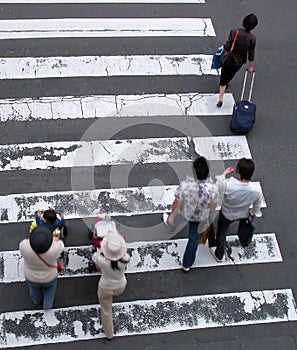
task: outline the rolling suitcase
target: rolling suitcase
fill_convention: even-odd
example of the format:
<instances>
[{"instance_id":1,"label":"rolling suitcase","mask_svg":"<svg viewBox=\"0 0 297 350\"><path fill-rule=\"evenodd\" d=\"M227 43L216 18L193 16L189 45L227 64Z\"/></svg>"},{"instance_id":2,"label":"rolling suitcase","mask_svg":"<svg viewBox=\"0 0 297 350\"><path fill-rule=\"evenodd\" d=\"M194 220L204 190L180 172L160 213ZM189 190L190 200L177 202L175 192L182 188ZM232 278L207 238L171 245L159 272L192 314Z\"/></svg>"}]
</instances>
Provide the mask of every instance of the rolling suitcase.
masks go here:
<instances>
[{"instance_id":1,"label":"rolling suitcase","mask_svg":"<svg viewBox=\"0 0 297 350\"><path fill-rule=\"evenodd\" d=\"M248 100L243 100L244 96L246 83L248 74L248 71L245 72L241 97L241 100L235 104L233 108L233 112L231 120L230 125L231 130L238 134L246 134L251 131L255 122L256 114L256 105L251 102L251 97L253 89L255 74L255 72L252 73L249 95Z\"/></svg>"}]
</instances>

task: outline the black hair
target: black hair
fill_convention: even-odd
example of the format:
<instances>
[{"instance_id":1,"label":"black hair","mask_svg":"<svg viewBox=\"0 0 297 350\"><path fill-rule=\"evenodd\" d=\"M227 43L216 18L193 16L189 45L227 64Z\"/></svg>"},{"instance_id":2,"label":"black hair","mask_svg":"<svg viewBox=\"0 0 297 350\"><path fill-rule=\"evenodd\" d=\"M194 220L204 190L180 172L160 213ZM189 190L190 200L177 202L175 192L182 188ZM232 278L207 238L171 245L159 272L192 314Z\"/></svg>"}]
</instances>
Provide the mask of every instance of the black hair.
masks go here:
<instances>
[{"instance_id":1,"label":"black hair","mask_svg":"<svg viewBox=\"0 0 297 350\"><path fill-rule=\"evenodd\" d=\"M240 176L241 179L248 180L248 182L251 178L254 172L255 167L254 162L250 159L243 158L239 160L236 167L236 170Z\"/></svg>"},{"instance_id":2,"label":"black hair","mask_svg":"<svg viewBox=\"0 0 297 350\"><path fill-rule=\"evenodd\" d=\"M195 173L198 180L206 180L209 175L209 168L208 161L203 156L199 156L193 163L193 168Z\"/></svg>"},{"instance_id":3,"label":"black hair","mask_svg":"<svg viewBox=\"0 0 297 350\"><path fill-rule=\"evenodd\" d=\"M118 261L115 261L111 260L111 267L113 270L117 269L115 270L119 270L118 263Z\"/></svg>"},{"instance_id":4,"label":"black hair","mask_svg":"<svg viewBox=\"0 0 297 350\"><path fill-rule=\"evenodd\" d=\"M46 222L50 224L54 223L54 222L56 219L57 218L56 211L52 209L49 209L45 211L44 210L43 217L46 221Z\"/></svg>"},{"instance_id":5,"label":"black hair","mask_svg":"<svg viewBox=\"0 0 297 350\"><path fill-rule=\"evenodd\" d=\"M258 20L255 14L250 14L245 17L244 18L242 23L244 28L249 31L253 30L257 25L258 24Z\"/></svg>"}]
</instances>

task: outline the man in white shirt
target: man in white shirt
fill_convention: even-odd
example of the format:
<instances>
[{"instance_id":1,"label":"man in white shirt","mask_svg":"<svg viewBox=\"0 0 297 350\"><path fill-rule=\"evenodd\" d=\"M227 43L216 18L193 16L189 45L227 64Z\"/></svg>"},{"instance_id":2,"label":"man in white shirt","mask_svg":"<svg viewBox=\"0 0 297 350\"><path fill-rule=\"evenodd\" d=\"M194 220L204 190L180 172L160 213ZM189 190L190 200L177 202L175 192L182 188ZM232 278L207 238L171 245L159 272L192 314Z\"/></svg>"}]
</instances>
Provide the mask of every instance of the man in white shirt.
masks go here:
<instances>
[{"instance_id":1,"label":"man in white shirt","mask_svg":"<svg viewBox=\"0 0 297 350\"><path fill-rule=\"evenodd\" d=\"M217 233L216 237L209 237L210 251L218 262L222 262L226 246L226 236L229 225L233 222L249 216L254 217L261 217L262 215L261 211L262 193L260 189L254 186L250 181L255 169L254 163L251 159L241 158L237 164L236 169L239 179L232 177L226 179L226 175L233 173L235 169L231 167L228 167L223 174L217 177L217 185L222 201L221 209L219 215Z\"/></svg>"}]
</instances>

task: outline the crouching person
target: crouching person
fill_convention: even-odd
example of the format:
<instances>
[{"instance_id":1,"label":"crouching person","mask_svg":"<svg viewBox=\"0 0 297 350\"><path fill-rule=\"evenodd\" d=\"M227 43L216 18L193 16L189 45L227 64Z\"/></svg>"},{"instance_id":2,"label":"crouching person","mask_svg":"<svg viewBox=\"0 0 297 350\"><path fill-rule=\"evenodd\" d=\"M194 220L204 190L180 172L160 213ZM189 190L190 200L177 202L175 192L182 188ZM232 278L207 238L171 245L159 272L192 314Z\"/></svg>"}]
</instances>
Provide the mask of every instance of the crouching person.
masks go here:
<instances>
[{"instance_id":1,"label":"crouching person","mask_svg":"<svg viewBox=\"0 0 297 350\"><path fill-rule=\"evenodd\" d=\"M52 235L51 231L45 227L38 227L31 233L29 238L21 241L19 246L20 252L24 260L24 273L29 289L30 296L34 304L39 306L43 301L43 309L52 309L56 291L58 270L57 265L57 261L64 248L64 243L60 240Z\"/></svg>"},{"instance_id":2,"label":"crouching person","mask_svg":"<svg viewBox=\"0 0 297 350\"><path fill-rule=\"evenodd\" d=\"M130 257L127 253L125 241L123 237L116 230L108 231L101 244L101 246L93 256L93 260L96 266L101 273L101 277L99 281L97 294L101 308L101 312L102 326L107 339L111 340L114 334L114 329L112 315L112 303L113 297L122 294L126 287L127 281L124 273L128 264Z\"/></svg>"}]
</instances>

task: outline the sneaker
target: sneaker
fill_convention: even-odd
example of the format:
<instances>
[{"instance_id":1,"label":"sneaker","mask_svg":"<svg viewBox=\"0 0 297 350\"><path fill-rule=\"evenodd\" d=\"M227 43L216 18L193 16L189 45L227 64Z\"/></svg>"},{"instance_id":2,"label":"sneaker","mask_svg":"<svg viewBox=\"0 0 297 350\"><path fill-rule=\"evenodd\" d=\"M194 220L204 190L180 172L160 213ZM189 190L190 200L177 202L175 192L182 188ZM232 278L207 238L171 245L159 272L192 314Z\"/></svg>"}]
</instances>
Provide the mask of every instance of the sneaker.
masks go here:
<instances>
[{"instance_id":1,"label":"sneaker","mask_svg":"<svg viewBox=\"0 0 297 350\"><path fill-rule=\"evenodd\" d=\"M190 271L190 267L186 268L187 267L182 267L183 271L185 272L189 272Z\"/></svg>"},{"instance_id":2,"label":"sneaker","mask_svg":"<svg viewBox=\"0 0 297 350\"><path fill-rule=\"evenodd\" d=\"M164 224L168 227L168 223L167 222L169 215L167 213L163 213L162 218Z\"/></svg>"},{"instance_id":3,"label":"sneaker","mask_svg":"<svg viewBox=\"0 0 297 350\"><path fill-rule=\"evenodd\" d=\"M223 262L223 258L221 259L218 258L215 253L216 249L216 247L210 247L209 250L210 248L210 252L213 256L217 262Z\"/></svg>"}]
</instances>

